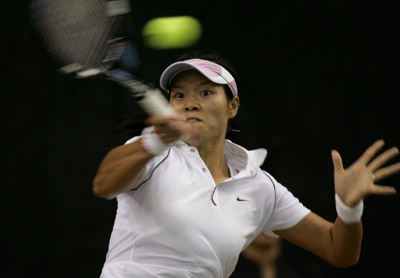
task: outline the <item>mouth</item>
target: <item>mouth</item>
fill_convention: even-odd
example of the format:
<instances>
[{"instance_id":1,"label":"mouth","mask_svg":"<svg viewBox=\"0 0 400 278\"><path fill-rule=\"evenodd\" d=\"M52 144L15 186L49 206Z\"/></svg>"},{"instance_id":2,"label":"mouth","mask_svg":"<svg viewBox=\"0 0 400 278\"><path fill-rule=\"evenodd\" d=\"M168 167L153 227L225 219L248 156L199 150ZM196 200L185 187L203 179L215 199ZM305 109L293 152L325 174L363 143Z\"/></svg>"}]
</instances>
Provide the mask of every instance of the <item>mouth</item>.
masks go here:
<instances>
[{"instance_id":1,"label":"mouth","mask_svg":"<svg viewBox=\"0 0 400 278\"><path fill-rule=\"evenodd\" d=\"M195 118L194 118L189 118L185 121L189 123L198 122L202 120Z\"/></svg>"}]
</instances>

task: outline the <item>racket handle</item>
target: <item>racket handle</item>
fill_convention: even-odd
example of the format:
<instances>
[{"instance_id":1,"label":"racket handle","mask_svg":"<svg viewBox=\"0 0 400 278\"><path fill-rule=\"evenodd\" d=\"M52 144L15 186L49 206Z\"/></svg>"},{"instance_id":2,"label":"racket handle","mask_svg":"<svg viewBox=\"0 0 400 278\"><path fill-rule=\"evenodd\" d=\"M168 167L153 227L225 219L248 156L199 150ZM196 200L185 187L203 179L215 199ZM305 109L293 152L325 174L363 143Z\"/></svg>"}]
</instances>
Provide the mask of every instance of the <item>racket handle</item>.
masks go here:
<instances>
[{"instance_id":1,"label":"racket handle","mask_svg":"<svg viewBox=\"0 0 400 278\"><path fill-rule=\"evenodd\" d=\"M158 89L149 89L141 98L138 102L141 106L148 114L152 116L167 115L173 115L175 114L171 107L170 107L168 102Z\"/></svg>"}]
</instances>

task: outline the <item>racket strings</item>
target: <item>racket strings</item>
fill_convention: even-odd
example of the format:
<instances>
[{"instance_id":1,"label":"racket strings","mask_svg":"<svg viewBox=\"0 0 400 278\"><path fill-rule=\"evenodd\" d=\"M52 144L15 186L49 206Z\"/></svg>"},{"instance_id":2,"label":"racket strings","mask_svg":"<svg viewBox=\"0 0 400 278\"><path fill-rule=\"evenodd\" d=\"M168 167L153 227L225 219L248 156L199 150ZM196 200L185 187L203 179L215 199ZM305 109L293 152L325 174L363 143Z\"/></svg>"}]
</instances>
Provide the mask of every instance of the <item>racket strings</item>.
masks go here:
<instances>
[{"instance_id":1,"label":"racket strings","mask_svg":"<svg viewBox=\"0 0 400 278\"><path fill-rule=\"evenodd\" d=\"M104 0L43 0L35 2L34 11L36 14L34 18L37 27L47 43L48 49L51 55L56 57L64 66L69 64L76 63L81 65L85 68L101 68L103 60L107 52L108 42L116 28L117 17L107 17L106 10L106 4Z\"/></svg>"}]
</instances>

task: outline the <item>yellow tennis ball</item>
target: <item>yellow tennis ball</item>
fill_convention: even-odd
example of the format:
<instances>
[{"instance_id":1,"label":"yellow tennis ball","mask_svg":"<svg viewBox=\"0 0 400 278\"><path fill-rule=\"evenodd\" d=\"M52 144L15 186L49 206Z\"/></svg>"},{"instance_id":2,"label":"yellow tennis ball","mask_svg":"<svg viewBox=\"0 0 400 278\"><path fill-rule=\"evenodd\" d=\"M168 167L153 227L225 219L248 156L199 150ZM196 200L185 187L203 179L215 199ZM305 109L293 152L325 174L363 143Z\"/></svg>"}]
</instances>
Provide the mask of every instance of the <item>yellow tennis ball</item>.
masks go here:
<instances>
[{"instance_id":1,"label":"yellow tennis ball","mask_svg":"<svg viewBox=\"0 0 400 278\"><path fill-rule=\"evenodd\" d=\"M145 44L152 48L160 50L164 49L183 48L188 47L196 43L201 36L202 28L198 20L190 16L178 16L174 17L165 17L153 19L146 23L142 32Z\"/></svg>"}]
</instances>

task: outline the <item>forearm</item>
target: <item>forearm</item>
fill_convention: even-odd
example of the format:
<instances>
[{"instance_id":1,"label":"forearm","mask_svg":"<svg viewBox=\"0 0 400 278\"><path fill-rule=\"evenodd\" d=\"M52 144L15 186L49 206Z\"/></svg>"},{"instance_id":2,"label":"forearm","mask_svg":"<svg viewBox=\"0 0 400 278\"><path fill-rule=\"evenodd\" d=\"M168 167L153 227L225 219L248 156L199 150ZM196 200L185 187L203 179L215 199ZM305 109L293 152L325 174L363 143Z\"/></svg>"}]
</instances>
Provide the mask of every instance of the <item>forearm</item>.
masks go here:
<instances>
[{"instance_id":1,"label":"forearm","mask_svg":"<svg viewBox=\"0 0 400 278\"><path fill-rule=\"evenodd\" d=\"M342 220L338 217L334 223L330 222L311 212L295 226L289 229L277 231L274 231L285 239L300 247L305 249L313 253L326 261L332 265L339 268L348 267L357 263L360 254L362 234L362 224L360 220L358 223L348 225L342 222Z\"/></svg>"},{"instance_id":2,"label":"forearm","mask_svg":"<svg viewBox=\"0 0 400 278\"><path fill-rule=\"evenodd\" d=\"M333 247L335 260L334 264L338 267L347 267L355 264L358 262L361 250L362 238L363 232L363 228L361 220L359 222L352 224L345 224L338 216L331 230L331 234Z\"/></svg>"},{"instance_id":3,"label":"forearm","mask_svg":"<svg viewBox=\"0 0 400 278\"><path fill-rule=\"evenodd\" d=\"M261 265L260 268L260 270L261 278L275 278L277 277L277 273L275 261L274 263Z\"/></svg>"},{"instance_id":4,"label":"forearm","mask_svg":"<svg viewBox=\"0 0 400 278\"><path fill-rule=\"evenodd\" d=\"M342 202L341 198L336 194L335 196L336 209L338 216L330 231L332 239L335 258L339 266L348 266L357 263L360 255L363 229L362 226L361 218L363 211L363 200L359 201L358 203L351 207Z\"/></svg>"},{"instance_id":5,"label":"forearm","mask_svg":"<svg viewBox=\"0 0 400 278\"><path fill-rule=\"evenodd\" d=\"M100 165L98 172L93 182L93 190L94 194L102 198L111 199L120 193L125 192L133 188L133 187L142 175L144 171L146 163L153 157L143 146L141 138L133 143L117 147L108 153Z\"/></svg>"}]
</instances>

